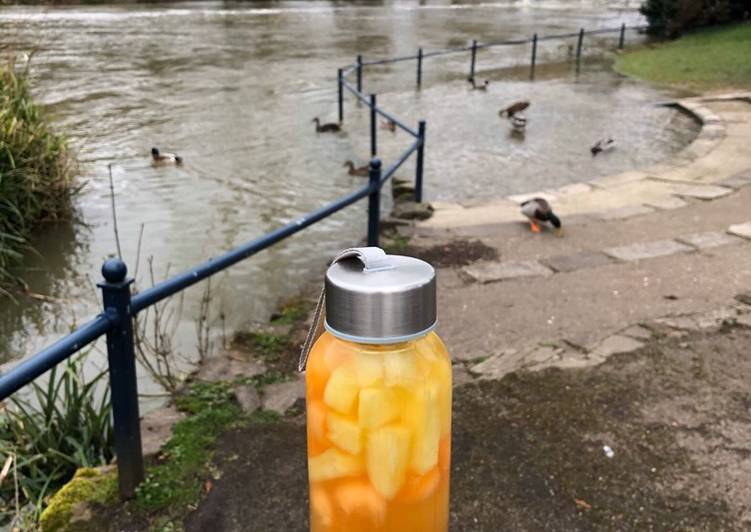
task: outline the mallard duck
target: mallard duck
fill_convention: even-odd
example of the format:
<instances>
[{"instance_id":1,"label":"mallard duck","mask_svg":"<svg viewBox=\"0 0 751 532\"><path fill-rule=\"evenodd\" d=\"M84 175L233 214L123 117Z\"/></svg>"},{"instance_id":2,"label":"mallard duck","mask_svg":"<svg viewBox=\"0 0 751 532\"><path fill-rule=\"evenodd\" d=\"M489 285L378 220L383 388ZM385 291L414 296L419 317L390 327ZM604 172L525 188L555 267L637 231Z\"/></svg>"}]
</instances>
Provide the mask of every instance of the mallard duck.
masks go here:
<instances>
[{"instance_id":1,"label":"mallard duck","mask_svg":"<svg viewBox=\"0 0 751 532\"><path fill-rule=\"evenodd\" d=\"M381 122L381 129L383 129L388 130L392 132L396 132L396 123L392 120L388 119Z\"/></svg>"},{"instance_id":2,"label":"mallard duck","mask_svg":"<svg viewBox=\"0 0 751 532\"><path fill-rule=\"evenodd\" d=\"M319 118L317 117L312 120L316 125L316 132L320 133L321 132L337 132L341 131L341 125L338 123L327 123L321 124Z\"/></svg>"},{"instance_id":3,"label":"mallard duck","mask_svg":"<svg viewBox=\"0 0 751 532\"><path fill-rule=\"evenodd\" d=\"M510 118L514 116L514 114L519 113L526 109L530 106L530 101L519 101L514 103L506 108L499 111L499 115L502 116L506 115Z\"/></svg>"},{"instance_id":4,"label":"mallard duck","mask_svg":"<svg viewBox=\"0 0 751 532\"><path fill-rule=\"evenodd\" d=\"M161 152L157 147L152 147L151 151L152 159L152 163L156 165L169 164L181 165L183 161L182 157L172 153L167 153Z\"/></svg>"},{"instance_id":5,"label":"mallard duck","mask_svg":"<svg viewBox=\"0 0 751 532\"><path fill-rule=\"evenodd\" d=\"M472 85L472 89L475 90L487 91L489 84L489 80L484 80L484 81L481 85L477 85L475 80L473 77L469 77L471 78L468 78L468 82Z\"/></svg>"},{"instance_id":6,"label":"mallard duck","mask_svg":"<svg viewBox=\"0 0 751 532\"><path fill-rule=\"evenodd\" d=\"M365 165L360 167L356 167L352 160L347 160L343 166L347 167L349 175L354 176L358 176L365 177L369 176L369 169L370 169L369 165Z\"/></svg>"},{"instance_id":7,"label":"mallard duck","mask_svg":"<svg viewBox=\"0 0 751 532\"><path fill-rule=\"evenodd\" d=\"M596 156L598 153L612 151L616 146L614 139L610 138L602 139L596 142L590 149L592 156Z\"/></svg>"},{"instance_id":8,"label":"mallard duck","mask_svg":"<svg viewBox=\"0 0 751 532\"><path fill-rule=\"evenodd\" d=\"M515 131L524 131L527 124L527 120L525 116L521 114L515 114L508 119Z\"/></svg>"},{"instance_id":9,"label":"mallard duck","mask_svg":"<svg viewBox=\"0 0 751 532\"><path fill-rule=\"evenodd\" d=\"M531 232L538 233L542 230L538 224L545 224L550 223L553 227L557 236L562 236L563 232L561 221L554 213L549 203L544 198L536 197L526 201L521 204L521 213L529 219Z\"/></svg>"}]
</instances>

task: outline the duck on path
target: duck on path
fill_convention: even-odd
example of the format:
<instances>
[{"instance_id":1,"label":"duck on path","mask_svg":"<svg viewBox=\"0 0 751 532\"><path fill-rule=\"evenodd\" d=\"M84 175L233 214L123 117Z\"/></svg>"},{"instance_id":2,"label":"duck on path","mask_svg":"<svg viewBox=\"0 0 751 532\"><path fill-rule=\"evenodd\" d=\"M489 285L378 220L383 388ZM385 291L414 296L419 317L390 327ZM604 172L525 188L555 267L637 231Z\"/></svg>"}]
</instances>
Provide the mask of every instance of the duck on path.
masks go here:
<instances>
[{"instance_id":1,"label":"duck on path","mask_svg":"<svg viewBox=\"0 0 751 532\"><path fill-rule=\"evenodd\" d=\"M381 122L381 129L389 130L393 133L397 132L396 131L396 123L392 120L388 119Z\"/></svg>"},{"instance_id":2,"label":"duck on path","mask_svg":"<svg viewBox=\"0 0 751 532\"><path fill-rule=\"evenodd\" d=\"M616 146L615 142L613 138L608 138L606 139L602 139L596 142L590 149L592 156L595 156L599 153L612 151Z\"/></svg>"},{"instance_id":3,"label":"duck on path","mask_svg":"<svg viewBox=\"0 0 751 532\"><path fill-rule=\"evenodd\" d=\"M563 236L563 231L561 221L554 213L548 201L543 198L535 197L521 203L521 213L529 219L530 224L530 228L533 233L540 233L541 229L540 225L550 223L555 230L556 236Z\"/></svg>"},{"instance_id":4,"label":"duck on path","mask_svg":"<svg viewBox=\"0 0 751 532\"><path fill-rule=\"evenodd\" d=\"M525 116L519 113L517 113L509 118L509 122L511 123L513 129L520 132L525 130L527 124L527 120Z\"/></svg>"},{"instance_id":5,"label":"duck on path","mask_svg":"<svg viewBox=\"0 0 751 532\"><path fill-rule=\"evenodd\" d=\"M157 165L163 165L170 164L181 165L183 161L182 157L172 153L161 152L158 148L152 147L151 151L152 159L152 164Z\"/></svg>"},{"instance_id":6,"label":"duck on path","mask_svg":"<svg viewBox=\"0 0 751 532\"><path fill-rule=\"evenodd\" d=\"M344 163L343 166L347 167L349 175L354 176L366 177L369 176L369 172L370 166L366 165L360 167L356 167L353 161L349 160Z\"/></svg>"},{"instance_id":7,"label":"duck on path","mask_svg":"<svg viewBox=\"0 0 751 532\"><path fill-rule=\"evenodd\" d=\"M469 79L468 77L468 82L472 85L472 89L475 90L487 91L489 84L489 80L486 79L481 85L477 85L475 80L474 77L470 77Z\"/></svg>"},{"instance_id":8,"label":"duck on path","mask_svg":"<svg viewBox=\"0 0 751 532\"><path fill-rule=\"evenodd\" d=\"M503 117L504 115L510 118L516 114L522 112L530 106L530 102L525 100L516 102L505 108L499 111L499 115Z\"/></svg>"},{"instance_id":9,"label":"duck on path","mask_svg":"<svg viewBox=\"0 0 751 532\"><path fill-rule=\"evenodd\" d=\"M319 117L315 117L312 121L316 126L316 132L320 133L323 132L337 132L341 131L341 125L338 123L327 123L321 124Z\"/></svg>"}]
</instances>

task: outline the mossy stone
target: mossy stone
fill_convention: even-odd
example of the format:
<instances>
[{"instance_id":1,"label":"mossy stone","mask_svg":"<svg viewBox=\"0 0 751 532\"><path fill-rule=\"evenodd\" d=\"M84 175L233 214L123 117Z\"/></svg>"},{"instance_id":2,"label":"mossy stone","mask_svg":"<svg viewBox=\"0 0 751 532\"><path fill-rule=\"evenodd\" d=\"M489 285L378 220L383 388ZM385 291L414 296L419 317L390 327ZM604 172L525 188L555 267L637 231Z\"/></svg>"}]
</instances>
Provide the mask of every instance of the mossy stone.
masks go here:
<instances>
[{"instance_id":1,"label":"mossy stone","mask_svg":"<svg viewBox=\"0 0 751 532\"><path fill-rule=\"evenodd\" d=\"M86 532L98 528L92 523L87 523L87 516L91 514L87 510L87 506L91 503L107 504L115 501L117 496L117 472L113 467L107 466L100 468L82 468L77 470L73 478L52 497L49 504L40 517L40 528L42 532Z\"/></svg>"}]
</instances>

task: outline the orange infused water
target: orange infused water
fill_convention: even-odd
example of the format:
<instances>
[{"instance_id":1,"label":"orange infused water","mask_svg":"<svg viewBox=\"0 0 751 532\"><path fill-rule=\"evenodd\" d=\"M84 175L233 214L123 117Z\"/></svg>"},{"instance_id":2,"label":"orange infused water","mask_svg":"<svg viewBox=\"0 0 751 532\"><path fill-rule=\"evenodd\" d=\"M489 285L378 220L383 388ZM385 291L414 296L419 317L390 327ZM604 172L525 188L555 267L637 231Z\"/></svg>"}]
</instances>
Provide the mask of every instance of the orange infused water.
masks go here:
<instances>
[{"instance_id":1,"label":"orange infused water","mask_svg":"<svg viewBox=\"0 0 751 532\"><path fill-rule=\"evenodd\" d=\"M448 531L449 480L452 384L450 358L442 342L434 332L403 342L391 344L365 344L341 339L326 331L316 342L307 360L307 432L311 530L316 532L401 531Z\"/></svg>"}]
</instances>

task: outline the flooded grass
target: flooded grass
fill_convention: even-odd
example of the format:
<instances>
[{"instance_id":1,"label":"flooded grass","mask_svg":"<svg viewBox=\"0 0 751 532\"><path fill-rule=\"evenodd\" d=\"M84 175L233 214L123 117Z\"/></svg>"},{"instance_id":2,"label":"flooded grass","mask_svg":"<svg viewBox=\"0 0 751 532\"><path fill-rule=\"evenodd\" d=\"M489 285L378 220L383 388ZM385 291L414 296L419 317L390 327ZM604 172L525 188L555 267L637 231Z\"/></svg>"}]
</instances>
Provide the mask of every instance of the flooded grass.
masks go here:
<instances>
[{"instance_id":1,"label":"flooded grass","mask_svg":"<svg viewBox=\"0 0 751 532\"><path fill-rule=\"evenodd\" d=\"M50 127L48 119L43 110L33 99L29 81L28 65L21 69L12 61L0 67L0 297L7 295L7 284L12 281L11 267L19 262L31 230L40 223L68 217L71 211L70 199L76 167L65 137L57 133Z\"/></svg>"},{"instance_id":2,"label":"flooded grass","mask_svg":"<svg viewBox=\"0 0 751 532\"><path fill-rule=\"evenodd\" d=\"M616 67L620 72L653 82L664 84L688 84L700 90L715 87L751 87L751 64L748 60L751 49L751 24L742 24L734 26L707 29L688 34L675 41L628 53L618 60Z\"/></svg>"}]
</instances>

